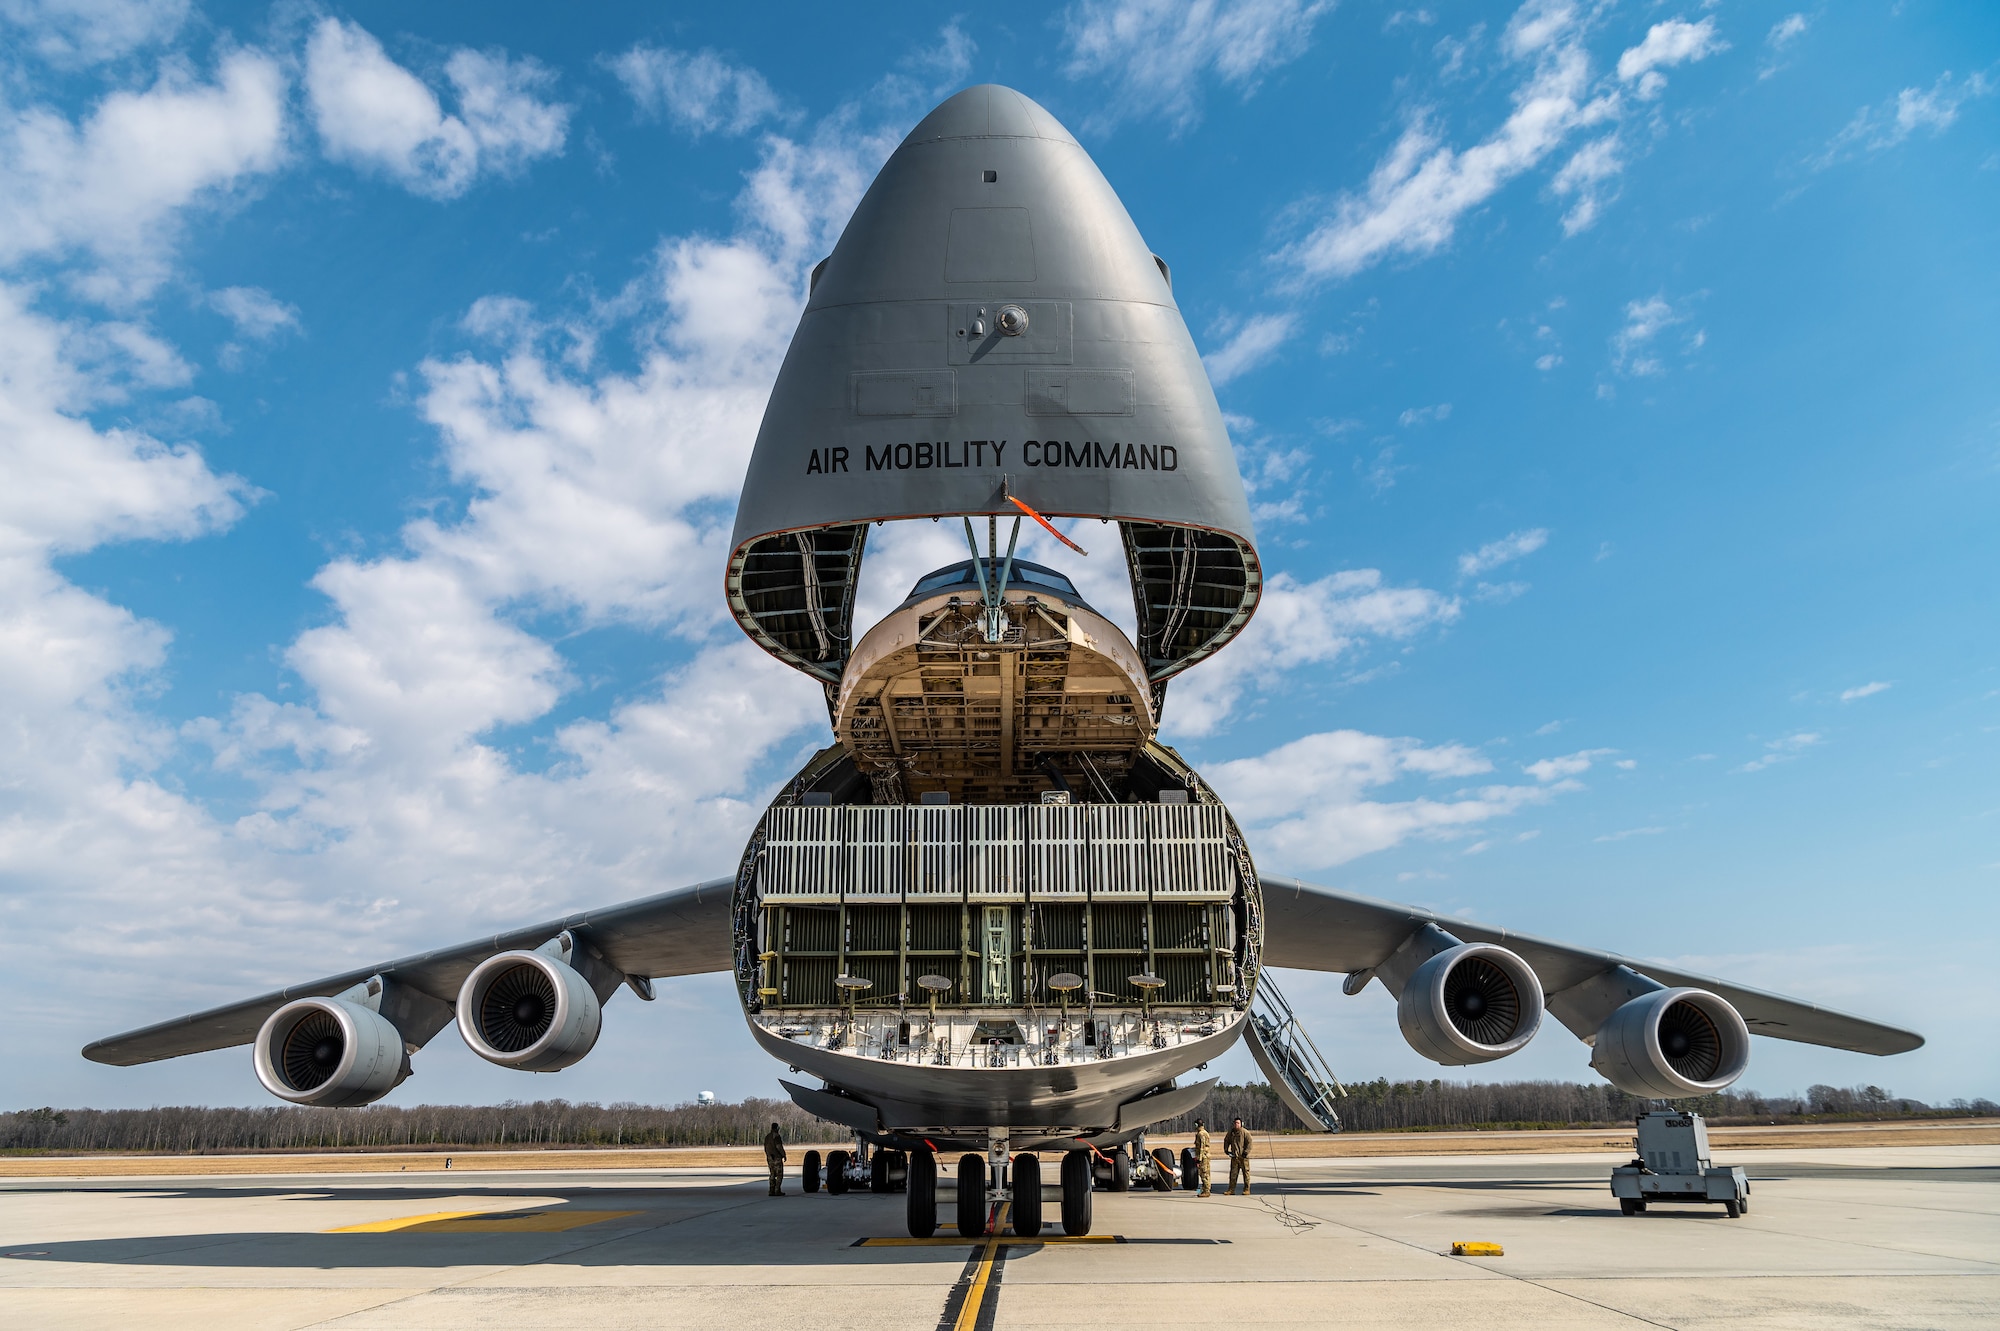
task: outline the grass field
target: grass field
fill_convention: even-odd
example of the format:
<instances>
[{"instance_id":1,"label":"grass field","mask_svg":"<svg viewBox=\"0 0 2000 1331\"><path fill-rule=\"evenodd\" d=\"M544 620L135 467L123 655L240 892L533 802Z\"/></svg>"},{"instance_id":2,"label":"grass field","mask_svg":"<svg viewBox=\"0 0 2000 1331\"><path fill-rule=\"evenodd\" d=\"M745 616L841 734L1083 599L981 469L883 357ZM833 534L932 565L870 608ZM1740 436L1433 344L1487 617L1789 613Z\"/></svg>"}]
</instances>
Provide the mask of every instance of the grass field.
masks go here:
<instances>
[{"instance_id":1,"label":"grass field","mask_svg":"<svg viewBox=\"0 0 2000 1331\"><path fill-rule=\"evenodd\" d=\"M443 1171L449 1158L452 1172L714 1168L757 1168L763 1164L761 1149L752 1148L478 1150L207 1155L59 1155L0 1157L0 1178L383 1173ZM1608 1157L1630 1154L1632 1134L1619 1129L1392 1133L1346 1133L1335 1136L1259 1134L1258 1158L1333 1158L1340 1157L1604 1153ZM2000 1118L1948 1122L1877 1123L1710 1128L1715 1149L2000 1145ZM850 1144L834 1140L817 1146L790 1146L793 1173L805 1149L838 1150ZM1162 1136L1148 1143L1178 1151L1190 1138Z\"/></svg>"}]
</instances>

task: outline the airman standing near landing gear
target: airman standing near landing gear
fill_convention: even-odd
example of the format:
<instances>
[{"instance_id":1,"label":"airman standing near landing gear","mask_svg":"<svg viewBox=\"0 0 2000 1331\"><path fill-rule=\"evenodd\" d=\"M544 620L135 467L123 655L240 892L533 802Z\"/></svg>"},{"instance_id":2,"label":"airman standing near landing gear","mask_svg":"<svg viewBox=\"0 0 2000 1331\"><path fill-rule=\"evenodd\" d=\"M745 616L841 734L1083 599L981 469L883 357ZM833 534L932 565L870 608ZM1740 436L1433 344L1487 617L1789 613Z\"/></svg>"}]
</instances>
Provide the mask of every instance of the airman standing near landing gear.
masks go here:
<instances>
[{"instance_id":1,"label":"airman standing near landing gear","mask_svg":"<svg viewBox=\"0 0 2000 1331\"><path fill-rule=\"evenodd\" d=\"M1211 1138L1201 1120L1196 1120L1193 1149L1195 1153L1200 1183L1199 1197L1206 1198L1211 1196Z\"/></svg>"},{"instance_id":2,"label":"airman standing near landing gear","mask_svg":"<svg viewBox=\"0 0 2000 1331\"><path fill-rule=\"evenodd\" d=\"M786 1147L778 1124L773 1122L763 1142L769 1176L769 1196L783 1196L782 1182L787 1159Z\"/></svg>"},{"instance_id":3,"label":"airman standing near landing gear","mask_svg":"<svg viewBox=\"0 0 2000 1331\"><path fill-rule=\"evenodd\" d=\"M1245 1130L1241 1118L1236 1118L1224 1138L1223 1148L1230 1161L1229 1183L1225 1195L1234 1195L1239 1175L1242 1180L1244 1195L1250 1194L1249 1160L1254 1142L1250 1134Z\"/></svg>"}]
</instances>

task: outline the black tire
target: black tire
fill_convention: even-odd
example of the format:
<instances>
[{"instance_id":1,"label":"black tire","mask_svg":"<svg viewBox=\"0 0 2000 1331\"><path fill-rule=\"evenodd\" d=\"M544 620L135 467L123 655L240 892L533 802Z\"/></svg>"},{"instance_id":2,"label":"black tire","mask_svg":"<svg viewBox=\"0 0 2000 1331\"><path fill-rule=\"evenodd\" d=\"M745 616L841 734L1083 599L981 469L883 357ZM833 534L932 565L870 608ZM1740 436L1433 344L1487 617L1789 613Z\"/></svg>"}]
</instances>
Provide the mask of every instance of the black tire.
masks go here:
<instances>
[{"instance_id":1,"label":"black tire","mask_svg":"<svg viewBox=\"0 0 2000 1331\"><path fill-rule=\"evenodd\" d=\"M1740 1214L1747 1214L1750 1209L1750 1203L1747 1194L1738 1201Z\"/></svg>"},{"instance_id":2,"label":"black tire","mask_svg":"<svg viewBox=\"0 0 2000 1331\"><path fill-rule=\"evenodd\" d=\"M1010 1217L1013 1231L1018 1237L1029 1238L1039 1237L1042 1227L1042 1190L1039 1157L1031 1152L1014 1156L1011 1169L1012 1199Z\"/></svg>"},{"instance_id":3,"label":"black tire","mask_svg":"<svg viewBox=\"0 0 2000 1331\"><path fill-rule=\"evenodd\" d=\"M1110 1185L1110 1191L1118 1193L1130 1192L1133 1163L1129 1154L1124 1148L1120 1148L1112 1154L1112 1173Z\"/></svg>"},{"instance_id":4,"label":"black tire","mask_svg":"<svg viewBox=\"0 0 2000 1331\"><path fill-rule=\"evenodd\" d=\"M1725 1201L1724 1205L1727 1218L1736 1219L1742 1215L1742 1208L1739 1202L1733 1199Z\"/></svg>"},{"instance_id":5,"label":"black tire","mask_svg":"<svg viewBox=\"0 0 2000 1331\"><path fill-rule=\"evenodd\" d=\"M937 1168L935 1155L929 1151L918 1151L911 1154L908 1172L906 1210L908 1231L912 1238L929 1238L935 1234L938 1226L936 1195Z\"/></svg>"},{"instance_id":6,"label":"black tire","mask_svg":"<svg viewBox=\"0 0 2000 1331\"><path fill-rule=\"evenodd\" d=\"M1062 1197L1061 1204L1062 1226L1065 1234L1073 1236L1087 1235L1091 1230L1093 1205L1092 1174L1088 1153L1084 1151L1069 1151L1063 1157L1061 1171ZM1125 1159L1122 1152L1115 1158Z\"/></svg>"},{"instance_id":7,"label":"black tire","mask_svg":"<svg viewBox=\"0 0 2000 1331\"><path fill-rule=\"evenodd\" d=\"M1156 1165L1153 1185L1156 1191L1167 1192L1174 1190L1178 1175L1171 1153L1164 1148L1156 1148L1150 1153Z\"/></svg>"},{"instance_id":8,"label":"black tire","mask_svg":"<svg viewBox=\"0 0 2000 1331\"><path fill-rule=\"evenodd\" d=\"M977 1238L985 1235L987 1218L986 1197L986 1162L981 1155L969 1153L961 1156L958 1164L957 1181L956 1216L958 1233L961 1238Z\"/></svg>"},{"instance_id":9,"label":"black tire","mask_svg":"<svg viewBox=\"0 0 2000 1331\"><path fill-rule=\"evenodd\" d=\"M910 1164L910 1154L899 1150L889 1152L888 1174L889 1192L903 1192L907 1190Z\"/></svg>"},{"instance_id":10,"label":"black tire","mask_svg":"<svg viewBox=\"0 0 2000 1331\"><path fill-rule=\"evenodd\" d=\"M877 1149L870 1158L870 1192L883 1195L891 1190L889 1178L889 1152Z\"/></svg>"},{"instance_id":11,"label":"black tire","mask_svg":"<svg viewBox=\"0 0 2000 1331\"><path fill-rule=\"evenodd\" d=\"M1621 1214L1628 1216L1640 1213L1641 1205L1636 1199L1628 1198L1618 1198Z\"/></svg>"},{"instance_id":12,"label":"black tire","mask_svg":"<svg viewBox=\"0 0 2000 1331\"><path fill-rule=\"evenodd\" d=\"M820 1190L822 1173L821 1158L820 1153L814 1149L804 1153L801 1170L802 1188L805 1193L814 1194Z\"/></svg>"},{"instance_id":13,"label":"black tire","mask_svg":"<svg viewBox=\"0 0 2000 1331\"><path fill-rule=\"evenodd\" d=\"M850 1153L844 1150L837 1150L829 1153L827 1157L827 1191L834 1195L844 1195L848 1190L849 1184L847 1170Z\"/></svg>"},{"instance_id":14,"label":"black tire","mask_svg":"<svg viewBox=\"0 0 2000 1331\"><path fill-rule=\"evenodd\" d=\"M1199 1163L1191 1148L1184 1148L1180 1154L1181 1182L1182 1191L1198 1191L1200 1186Z\"/></svg>"}]
</instances>

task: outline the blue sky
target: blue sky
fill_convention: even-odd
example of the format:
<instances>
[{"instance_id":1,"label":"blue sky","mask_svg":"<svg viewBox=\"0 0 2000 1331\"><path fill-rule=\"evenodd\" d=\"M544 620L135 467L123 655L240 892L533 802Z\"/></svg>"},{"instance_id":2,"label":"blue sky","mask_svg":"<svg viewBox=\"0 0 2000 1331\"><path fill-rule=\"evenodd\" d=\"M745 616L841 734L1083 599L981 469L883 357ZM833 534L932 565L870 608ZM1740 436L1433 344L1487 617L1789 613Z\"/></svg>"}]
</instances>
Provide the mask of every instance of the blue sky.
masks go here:
<instances>
[{"instance_id":1,"label":"blue sky","mask_svg":"<svg viewBox=\"0 0 2000 1331\"><path fill-rule=\"evenodd\" d=\"M0 583L0 985L11 1008L0 1103L255 1102L242 1050L124 1071L76 1059L86 1039L287 982L727 871L769 790L827 734L817 690L755 652L721 611L720 567L736 488L805 284L878 164L930 105L971 82L1009 83L1076 131L1172 271L1250 479L1272 591L1243 640L1172 687L1166 732L1230 797L1265 868L1701 969L1922 1029L1930 1047L1887 1062L1759 1040L1745 1084L1774 1093L1867 1081L1928 1098L2000 1094L1987 1014L1999 1000L2000 668L1994 512L2000 493L2000 15L1944 5L1315 5L1301 0L1012 7L1004 20L914 6L717 9L244 5L0 2ZM672 981L655 1007L614 1002L599 1052L573 1071L527 1083L438 1038L396 1099L661 1099L774 1092L721 979ZM1302 974L1284 980L1345 1076L1433 1074L1397 1037L1388 1000ZM871 539L870 606L955 554L923 523ZM1586 1078L1585 1050L1552 1024L1526 1053L1468 1075ZM1109 605L1123 569L1031 547Z\"/></svg>"}]
</instances>

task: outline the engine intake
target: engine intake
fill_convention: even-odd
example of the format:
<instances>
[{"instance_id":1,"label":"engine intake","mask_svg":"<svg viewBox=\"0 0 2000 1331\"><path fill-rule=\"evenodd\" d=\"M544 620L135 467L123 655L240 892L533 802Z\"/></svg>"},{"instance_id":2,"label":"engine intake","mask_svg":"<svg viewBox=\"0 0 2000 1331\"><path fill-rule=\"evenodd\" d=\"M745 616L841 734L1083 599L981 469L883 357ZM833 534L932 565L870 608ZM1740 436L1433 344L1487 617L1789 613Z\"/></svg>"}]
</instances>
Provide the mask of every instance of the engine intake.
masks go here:
<instances>
[{"instance_id":1,"label":"engine intake","mask_svg":"<svg viewBox=\"0 0 2000 1331\"><path fill-rule=\"evenodd\" d=\"M1494 944L1462 943L1433 954L1411 973L1398 1000L1398 1021L1405 1039L1419 1053L1437 1063L1456 1066L1482 1063L1512 1054L1526 1045L1539 1029L1545 999L1538 975L1520 956Z\"/></svg>"},{"instance_id":2,"label":"engine intake","mask_svg":"<svg viewBox=\"0 0 2000 1331\"><path fill-rule=\"evenodd\" d=\"M1618 1088L1634 1095L1670 1100L1720 1091L1738 1079L1748 1067L1749 1035L1746 1024L1732 1005L1709 991L1686 987L1661 989L1635 997L1614 1011L1596 1035L1590 1065Z\"/></svg>"},{"instance_id":3,"label":"engine intake","mask_svg":"<svg viewBox=\"0 0 2000 1331\"><path fill-rule=\"evenodd\" d=\"M283 1006L267 1018L253 1044L253 1062L258 1079L269 1092L292 1103L328 1107L349 1107L367 1104L381 1098L409 1074L405 1043L394 1025L369 1007L341 998L299 998Z\"/></svg>"},{"instance_id":4,"label":"engine intake","mask_svg":"<svg viewBox=\"0 0 2000 1331\"><path fill-rule=\"evenodd\" d=\"M559 1071L581 1060L594 1046L601 1029L601 1005L591 986L577 970L545 952L524 950L497 954L478 965L463 983L456 1007L458 1025L467 1044L481 1057L500 1066L535 1072Z\"/></svg>"}]
</instances>

